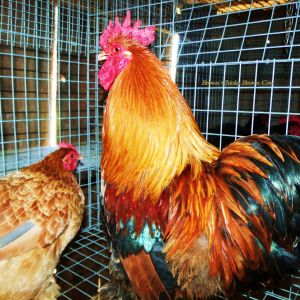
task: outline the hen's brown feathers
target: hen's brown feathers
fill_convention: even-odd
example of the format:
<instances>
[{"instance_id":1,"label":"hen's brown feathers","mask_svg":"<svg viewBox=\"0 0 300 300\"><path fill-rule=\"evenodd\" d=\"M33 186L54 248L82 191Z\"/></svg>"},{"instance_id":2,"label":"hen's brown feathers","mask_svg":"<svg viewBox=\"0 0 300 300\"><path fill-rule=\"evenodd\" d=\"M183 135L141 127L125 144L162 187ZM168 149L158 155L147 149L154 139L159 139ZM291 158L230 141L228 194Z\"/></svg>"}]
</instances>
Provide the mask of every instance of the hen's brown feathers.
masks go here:
<instances>
[{"instance_id":1,"label":"hen's brown feathers","mask_svg":"<svg viewBox=\"0 0 300 300\"><path fill-rule=\"evenodd\" d=\"M65 229L69 222L70 216L70 207L76 211L72 212L81 216L82 208L82 200L80 200L79 206L76 205L78 199L83 199L81 192L78 188L75 179L65 178L67 182L55 179L52 175L48 176L37 171L33 173L29 169L16 173L10 176L5 180L0 180L0 199L5 199L0 205L1 216L0 217L0 237L13 231L23 224L29 221L33 224L33 228L28 232L28 238L23 240L22 244L24 248L18 250L22 252L27 251L37 246L41 247L45 247L53 243ZM21 254L13 251L10 244L10 251L6 251L5 247L0 249L0 259L6 259Z\"/></svg>"},{"instance_id":2,"label":"hen's brown feathers","mask_svg":"<svg viewBox=\"0 0 300 300\"><path fill-rule=\"evenodd\" d=\"M0 273L6 272L19 269L19 276L23 276L24 263L29 270L29 274L36 269L35 264L43 264L43 258L53 260L50 264L38 270L39 274L32 274L33 282L28 278L28 288L32 293L27 299L31 299L36 291L40 290L44 280L49 280L58 261L60 254L67 244L75 235L81 224L84 202L84 197L73 174L63 169L61 160L67 152L67 149L61 149L50 155L42 161L38 163L0 179ZM17 272L15 280L6 285L3 276L0 283L0 296L14 294L14 289L20 289Z\"/></svg>"}]
</instances>

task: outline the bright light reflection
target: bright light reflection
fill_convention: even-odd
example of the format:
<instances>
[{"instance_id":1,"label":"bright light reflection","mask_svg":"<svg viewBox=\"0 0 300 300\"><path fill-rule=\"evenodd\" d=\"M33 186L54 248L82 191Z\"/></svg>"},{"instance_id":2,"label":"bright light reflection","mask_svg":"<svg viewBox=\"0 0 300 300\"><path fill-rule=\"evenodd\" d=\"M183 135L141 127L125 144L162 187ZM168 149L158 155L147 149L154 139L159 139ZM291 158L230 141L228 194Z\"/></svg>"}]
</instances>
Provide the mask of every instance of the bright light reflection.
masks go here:
<instances>
[{"instance_id":1,"label":"bright light reflection","mask_svg":"<svg viewBox=\"0 0 300 300\"><path fill-rule=\"evenodd\" d=\"M176 79L177 64L177 60L179 44L180 38L178 33L175 33L172 38L171 58L170 73L171 78L174 83Z\"/></svg>"},{"instance_id":2,"label":"bright light reflection","mask_svg":"<svg viewBox=\"0 0 300 300\"><path fill-rule=\"evenodd\" d=\"M57 101L57 46L58 24L58 7L57 5L55 6L54 25L53 41L52 50L51 64L50 81L50 110L49 115L50 113L49 132L49 145L51 146L55 146L57 142L57 115L56 111Z\"/></svg>"}]
</instances>

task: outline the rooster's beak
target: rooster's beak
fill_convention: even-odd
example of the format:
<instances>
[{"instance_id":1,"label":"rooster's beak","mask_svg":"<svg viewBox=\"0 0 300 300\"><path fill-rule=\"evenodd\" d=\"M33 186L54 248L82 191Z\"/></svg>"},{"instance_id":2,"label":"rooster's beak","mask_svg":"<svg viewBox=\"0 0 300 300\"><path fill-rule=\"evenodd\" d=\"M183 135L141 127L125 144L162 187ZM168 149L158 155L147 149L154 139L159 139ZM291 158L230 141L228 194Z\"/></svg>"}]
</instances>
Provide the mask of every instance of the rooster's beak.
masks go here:
<instances>
[{"instance_id":1,"label":"rooster's beak","mask_svg":"<svg viewBox=\"0 0 300 300\"><path fill-rule=\"evenodd\" d=\"M107 54L103 51L101 51L98 55L98 61L102 61L107 59Z\"/></svg>"}]
</instances>

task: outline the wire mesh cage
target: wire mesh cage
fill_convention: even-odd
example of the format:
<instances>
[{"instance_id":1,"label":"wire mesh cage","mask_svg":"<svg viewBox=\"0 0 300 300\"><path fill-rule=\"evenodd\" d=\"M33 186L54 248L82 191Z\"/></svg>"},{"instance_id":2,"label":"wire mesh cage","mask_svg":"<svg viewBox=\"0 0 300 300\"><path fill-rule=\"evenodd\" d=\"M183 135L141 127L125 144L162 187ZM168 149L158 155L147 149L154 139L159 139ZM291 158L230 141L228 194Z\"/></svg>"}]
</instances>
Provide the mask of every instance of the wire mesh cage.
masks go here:
<instances>
[{"instance_id":1,"label":"wire mesh cage","mask_svg":"<svg viewBox=\"0 0 300 300\"><path fill-rule=\"evenodd\" d=\"M106 250L105 238L100 221L100 177L99 164L101 147L100 140L101 94L98 87L96 72L96 56L98 35L95 31L96 26L100 28L102 20L93 18L92 14L97 8L87 1L1 1L0 10L0 44L0 134L1 138L0 153L1 160L0 169L1 176L37 161L53 150L55 144L62 140L68 141L77 147L82 156L84 165L78 168L77 177L86 199L86 213L80 234L73 245L66 251L56 276L62 289L62 299L84 299L97 292L98 272L106 270L108 254ZM103 272L104 279L108 279Z\"/></svg>"},{"instance_id":2,"label":"wire mesh cage","mask_svg":"<svg viewBox=\"0 0 300 300\"><path fill-rule=\"evenodd\" d=\"M100 169L102 113L106 94L99 86L97 77L99 44L99 35L111 19L117 15L124 17L127 10L131 10L132 19L141 19L144 25L156 25L156 39L151 47L176 81L180 90L188 102L205 137L220 148L239 137L254 133L300 134L300 73L300 48L299 1L278 0L262 1L208 0L150 1L60 0L54 1L32 0L0 0L0 175L3 176L39 160L52 150L58 141L67 140L76 146L84 158L84 165L78 168L76 175L86 197L86 212L81 231L62 256L57 275L61 290L60 299L88 299L97 292L99 275L102 283L109 280L108 264L109 256L106 233L101 221L102 206L100 193L101 177ZM251 299L297 299L299 292L299 278L295 276L275 289L249 292L240 297Z\"/></svg>"}]
</instances>

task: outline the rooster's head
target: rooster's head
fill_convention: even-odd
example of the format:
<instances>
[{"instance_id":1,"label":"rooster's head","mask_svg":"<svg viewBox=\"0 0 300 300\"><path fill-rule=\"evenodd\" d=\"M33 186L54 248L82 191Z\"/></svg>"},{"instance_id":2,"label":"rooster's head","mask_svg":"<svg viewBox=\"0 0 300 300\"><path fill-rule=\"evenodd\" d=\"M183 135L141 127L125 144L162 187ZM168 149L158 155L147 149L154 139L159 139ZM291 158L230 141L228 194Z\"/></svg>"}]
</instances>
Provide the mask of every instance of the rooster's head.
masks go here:
<instances>
[{"instance_id":1,"label":"rooster's head","mask_svg":"<svg viewBox=\"0 0 300 300\"><path fill-rule=\"evenodd\" d=\"M114 24L110 21L108 26L104 31L100 37L100 44L102 51L98 56L98 60L106 60L99 71L98 76L100 84L107 90L109 90L114 81L119 74L129 63L132 58L132 47L137 46L146 47L153 42L155 38L154 36L155 28L154 26L150 26L143 29L139 28L142 22L138 20L132 27L130 14L129 10L122 25L116 16Z\"/></svg>"}]
</instances>

